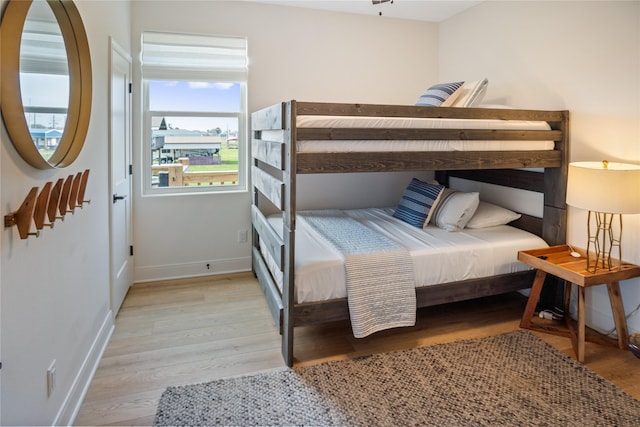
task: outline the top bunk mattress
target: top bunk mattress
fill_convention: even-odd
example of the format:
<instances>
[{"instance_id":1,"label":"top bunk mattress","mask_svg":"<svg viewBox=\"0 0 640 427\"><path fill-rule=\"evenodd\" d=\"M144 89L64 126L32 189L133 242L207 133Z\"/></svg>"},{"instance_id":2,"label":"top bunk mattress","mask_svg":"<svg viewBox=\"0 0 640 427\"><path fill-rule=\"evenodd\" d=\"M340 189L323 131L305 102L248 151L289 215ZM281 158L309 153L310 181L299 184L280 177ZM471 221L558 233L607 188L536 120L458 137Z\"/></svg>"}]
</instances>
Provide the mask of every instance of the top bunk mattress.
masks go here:
<instances>
[{"instance_id":1,"label":"top bunk mattress","mask_svg":"<svg viewBox=\"0 0 640 427\"><path fill-rule=\"evenodd\" d=\"M552 150L556 147L554 141L504 140L350 140L311 140L297 138L296 151L304 153L414 151L525 151ZM454 129L477 130L551 130L549 123L542 121L508 120L486 119L456 119L356 116L300 115L296 117L296 128L347 129ZM263 131L263 138L277 141L283 137L276 131Z\"/></svg>"},{"instance_id":2,"label":"top bunk mattress","mask_svg":"<svg viewBox=\"0 0 640 427\"><path fill-rule=\"evenodd\" d=\"M387 128L398 129L486 129L517 130L549 130L550 126L544 121L507 120L495 119L462 119L440 118L393 117L358 116L299 115L296 118L296 127L301 128L374 128L383 129Z\"/></svg>"},{"instance_id":3,"label":"top bunk mattress","mask_svg":"<svg viewBox=\"0 0 640 427\"><path fill-rule=\"evenodd\" d=\"M413 263L415 286L419 287L523 271L531 268L517 260L517 251L548 246L541 238L525 231L507 225L478 229L465 229L460 232L448 232L432 225L424 229L419 229L393 217L393 208L368 208L343 211L350 217L405 247L410 254ZM297 216L296 229L295 283L296 289L295 297L297 303L320 301L347 297L346 282L343 255L313 227L308 224L302 216ZM281 274L263 251L276 282L281 287ZM268 217L275 230L282 231L282 221L280 215Z\"/></svg>"}]
</instances>

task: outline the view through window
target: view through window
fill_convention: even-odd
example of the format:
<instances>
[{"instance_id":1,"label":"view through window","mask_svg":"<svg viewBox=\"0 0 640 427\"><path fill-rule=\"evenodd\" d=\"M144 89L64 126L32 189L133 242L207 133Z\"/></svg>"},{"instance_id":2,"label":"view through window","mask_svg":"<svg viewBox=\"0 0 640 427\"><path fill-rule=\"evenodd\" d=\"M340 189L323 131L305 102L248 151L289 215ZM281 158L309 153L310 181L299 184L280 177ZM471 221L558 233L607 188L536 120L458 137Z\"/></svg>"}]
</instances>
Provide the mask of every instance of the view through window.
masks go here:
<instances>
[{"instance_id":1,"label":"view through window","mask_svg":"<svg viewBox=\"0 0 640 427\"><path fill-rule=\"evenodd\" d=\"M234 83L154 81L148 82L150 112L151 140L150 160L152 167L152 187L232 185L239 183L240 84Z\"/></svg>"}]
</instances>

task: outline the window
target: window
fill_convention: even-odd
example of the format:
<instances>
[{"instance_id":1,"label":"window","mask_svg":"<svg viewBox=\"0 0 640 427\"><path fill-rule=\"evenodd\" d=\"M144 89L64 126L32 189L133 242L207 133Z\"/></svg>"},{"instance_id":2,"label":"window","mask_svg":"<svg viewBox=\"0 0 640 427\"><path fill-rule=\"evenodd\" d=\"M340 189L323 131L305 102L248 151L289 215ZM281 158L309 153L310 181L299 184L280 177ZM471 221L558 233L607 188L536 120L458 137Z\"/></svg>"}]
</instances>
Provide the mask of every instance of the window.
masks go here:
<instances>
[{"instance_id":1,"label":"window","mask_svg":"<svg viewBox=\"0 0 640 427\"><path fill-rule=\"evenodd\" d=\"M142 73L144 88L143 148L145 193L161 193L246 190L247 152L247 122L246 103L247 55L245 38L197 35L144 32L142 47Z\"/></svg>"}]
</instances>

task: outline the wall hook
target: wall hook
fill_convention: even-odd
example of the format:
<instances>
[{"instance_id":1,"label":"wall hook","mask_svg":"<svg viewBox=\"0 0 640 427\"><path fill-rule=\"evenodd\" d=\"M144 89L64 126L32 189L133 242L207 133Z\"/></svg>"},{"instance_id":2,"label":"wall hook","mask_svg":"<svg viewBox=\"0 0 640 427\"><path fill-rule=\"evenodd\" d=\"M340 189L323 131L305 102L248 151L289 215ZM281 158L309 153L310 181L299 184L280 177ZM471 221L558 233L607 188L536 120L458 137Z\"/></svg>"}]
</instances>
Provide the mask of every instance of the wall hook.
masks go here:
<instances>
[{"instance_id":1,"label":"wall hook","mask_svg":"<svg viewBox=\"0 0 640 427\"><path fill-rule=\"evenodd\" d=\"M59 210L61 216L65 216L65 214L69 212L73 213L73 211L68 210L71 188L73 181L73 175L69 175L65 181L64 179L64 185L63 183L61 195L58 206Z\"/></svg>"},{"instance_id":2,"label":"wall hook","mask_svg":"<svg viewBox=\"0 0 640 427\"><path fill-rule=\"evenodd\" d=\"M82 177L82 173L78 172L72 180L72 185L68 203L69 212L73 214L77 205L77 199L81 182Z\"/></svg>"},{"instance_id":3,"label":"wall hook","mask_svg":"<svg viewBox=\"0 0 640 427\"><path fill-rule=\"evenodd\" d=\"M90 204L91 200L85 200L84 198L89 174L90 170L88 169L83 172L79 190L78 192L77 201L77 207L83 208L82 207L84 203Z\"/></svg>"},{"instance_id":4,"label":"wall hook","mask_svg":"<svg viewBox=\"0 0 640 427\"><path fill-rule=\"evenodd\" d=\"M64 215L57 216L58 207L61 195L63 183L64 179L60 178L53 187L49 199L47 210L47 214L50 222L53 223L57 219L64 221Z\"/></svg>"},{"instance_id":5,"label":"wall hook","mask_svg":"<svg viewBox=\"0 0 640 427\"><path fill-rule=\"evenodd\" d=\"M47 207L50 196L52 186L52 182L47 182L38 196L36 201L35 208L33 216L34 222L37 230L41 230L45 225L53 229L54 222L45 223L45 216L47 212Z\"/></svg>"},{"instance_id":6,"label":"wall hook","mask_svg":"<svg viewBox=\"0 0 640 427\"><path fill-rule=\"evenodd\" d=\"M29 231L34 210L38 187L33 187L30 191L17 211L11 213L4 216L4 223L5 227L11 227L16 225L21 239L27 239L28 237L33 235L39 237L39 231L33 232Z\"/></svg>"}]
</instances>

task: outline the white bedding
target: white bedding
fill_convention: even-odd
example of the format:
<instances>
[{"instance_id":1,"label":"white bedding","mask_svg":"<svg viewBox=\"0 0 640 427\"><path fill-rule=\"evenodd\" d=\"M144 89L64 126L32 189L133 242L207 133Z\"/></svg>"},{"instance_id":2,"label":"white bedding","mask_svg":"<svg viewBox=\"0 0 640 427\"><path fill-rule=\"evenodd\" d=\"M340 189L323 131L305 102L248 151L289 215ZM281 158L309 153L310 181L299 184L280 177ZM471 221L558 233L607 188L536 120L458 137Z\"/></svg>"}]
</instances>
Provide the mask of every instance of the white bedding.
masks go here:
<instances>
[{"instance_id":1,"label":"white bedding","mask_svg":"<svg viewBox=\"0 0 640 427\"><path fill-rule=\"evenodd\" d=\"M417 140L298 140L296 147L297 152L361 152L392 151L500 151L504 150L515 151L544 150L554 150L554 141L533 141L511 140L504 141L486 140L467 141L457 140L451 141L431 140L427 141ZM296 124L298 128L356 128L379 129L489 129L512 130L550 130L548 122L540 121L459 119L422 118L386 117L352 116L326 116L302 115L297 117ZM277 141L281 140L282 133L278 131L262 131L263 139Z\"/></svg>"},{"instance_id":2,"label":"white bedding","mask_svg":"<svg viewBox=\"0 0 640 427\"><path fill-rule=\"evenodd\" d=\"M547 246L544 240L530 233L508 226L500 226L481 229L465 229L460 232L448 232L431 225L424 230L412 226L392 217L393 208L371 208L344 211L350 216L402 245L409 251L413 264L416 287L490 276L526 270L531 268L517 260L517 251ZM346 283L342 255L299 216L296 223L296 250L295 265L296 303L311 302L346 297ZM282 232L282 222L278 215L268 218L276 230ZM266 255L271 272L278 271ZM281 274L275 273L277 283L281 287Z\"/></svg>"},{"instance_id":3,"label":"white bedding","mask_svg":"<svg viewBox=\"0 0 640 427\"><path fill-rule=\"evenodd\" d=\"M410 151L414 152L459 151L541 151L554 150L554 141L495 140L491 141L478 140L470 141L446 141L434 140L430 141L418 140L352 140L348 141L338 140L304 140L297 142L297 152L303 153L368 152L395 152Z\"/></svg>"},{"instance_id":4,"label":"white bedding","mask_svg":"<svg viewBox=\"0 0 640 427\"><path fill-rule=\"evenodd\" d=\"M546 130L550 129L548 123L543 121L508 120L490 119L462 119L438 118L392 117L360 116L337 116L315 115L298 115L296 121L297 127L308 128L381 128L414 129L426 128L431 129L487 129Z\"/></svg>"}]
</instances>

